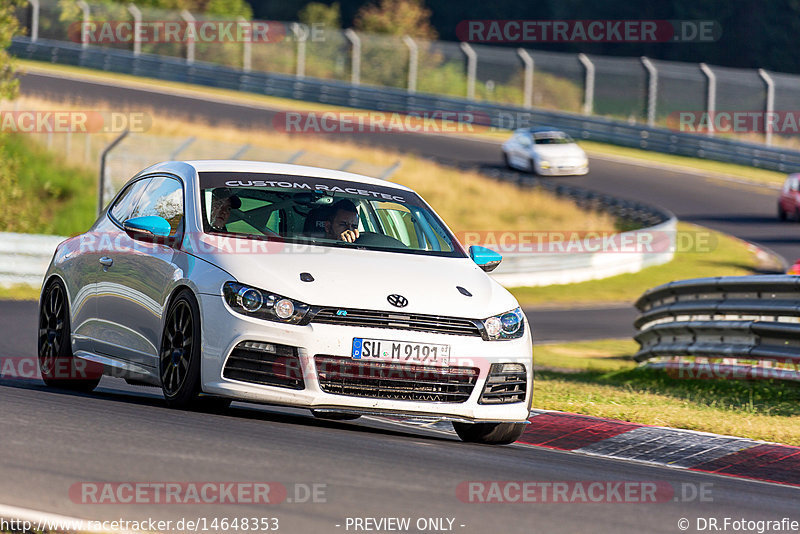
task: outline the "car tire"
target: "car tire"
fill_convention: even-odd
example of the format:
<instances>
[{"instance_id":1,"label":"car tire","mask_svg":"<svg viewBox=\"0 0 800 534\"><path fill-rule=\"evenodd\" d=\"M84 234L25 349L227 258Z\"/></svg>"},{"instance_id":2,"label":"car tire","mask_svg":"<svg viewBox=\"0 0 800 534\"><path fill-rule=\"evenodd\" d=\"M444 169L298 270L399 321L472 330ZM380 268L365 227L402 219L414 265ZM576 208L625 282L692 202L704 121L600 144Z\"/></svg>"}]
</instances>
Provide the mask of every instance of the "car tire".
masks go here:
<instances>
[{"instance_id":1,"label":"car tire","mask_svg":"<svg viewBox=\"0 0 800 534\"><path fill-rule=\"evenodd\" d=\"M338 412L321 412L312 409L311 411L312 415L316 418L328 420L341 421L346 421L359 419L362 415L354 413Z\"/></svg>"},{"instance_id":2,"label":"car tire","mask_svg":"<svg viewBox=\"0 0 800 534\"><path fill-rule=\"evenodd\" d=\"M456 432L461 439L466 442L489 444L509 444L514 442L521 436L525 428L525 423L470 423L452 422L453 426Z\"/></svg>"},{"instance_id":3,"label":"car tire","mask_svg":"<svg viewBox=\"0 0 800 534\"><path fill-rule=\"evenodd\" d=\"M63 283L59 280L54 280L47 286L40 304L38 338L38 363L41 376L47 387L55 387L88 393L96 388L102 376L102 365L74 357L71 345L71 333L67 294Z\"/></svg>"},{"instance_id":4,"label":"car tire","mask_svg":"<svg viewBox=\"0 0 800 534\"><path fill-rule=\"evenodd\" d=\"M529 163L528 164L528 168L529 172L535 175L539 174L536 168L535 162L533 158L528 158Z\"/></svg>"},{"instance_id":5,"label":"car tire","mask_svg":"<svg viewBox=\"0 0 800 534\"><path fill-rule=\"evenodd\" d=\"M512 169L513 168L509 159L508 154L507 152L503 152L503 156L502 154L504 164L506 168Z\"/></svg>"},{"instance_id":6,"label":"car tire","mask_svg":"<svg viewBox=\"0 0 800 534\"><path fill-rule=\"evenodd\" d=\"M163 395L169 407L181 409L202 409L214 402L214 397L200 397L201 389L200 369L201 365L201 335L199 306L191 290L185 289L179 292L171 302L166 316L159 355L159 372Z\"/></svg>"},{"instance_id":7,"label":"car tire","mask_svg":"<svg viewBox=\"0 0 800 534\"><path fill-rule=\"evenodd\" d=\"M780 205L778 205L778 207L777 212L779 221L784 222L787 220L787 215L786 213Z\"/></svg>"}]
</instances>

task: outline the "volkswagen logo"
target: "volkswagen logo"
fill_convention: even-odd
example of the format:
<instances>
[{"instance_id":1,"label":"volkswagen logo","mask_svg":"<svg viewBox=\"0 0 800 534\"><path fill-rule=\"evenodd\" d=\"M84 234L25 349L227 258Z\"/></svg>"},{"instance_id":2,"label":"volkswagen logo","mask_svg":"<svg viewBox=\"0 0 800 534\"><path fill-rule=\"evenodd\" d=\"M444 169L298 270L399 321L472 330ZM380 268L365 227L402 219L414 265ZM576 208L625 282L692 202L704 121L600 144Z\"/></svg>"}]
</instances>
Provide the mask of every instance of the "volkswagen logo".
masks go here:
<instances>
[{"instance_id":1,"label":"volkswagen logo","mask_svg":"<svg viewBox=\"0 0 800 534\"><path fill-rule=\"evenodd\" d=\"M397 294L392 294L387 297L388 302L395 307L402 308L408 305L408 300L401 295Z\"/></svg>"}]
</instances>

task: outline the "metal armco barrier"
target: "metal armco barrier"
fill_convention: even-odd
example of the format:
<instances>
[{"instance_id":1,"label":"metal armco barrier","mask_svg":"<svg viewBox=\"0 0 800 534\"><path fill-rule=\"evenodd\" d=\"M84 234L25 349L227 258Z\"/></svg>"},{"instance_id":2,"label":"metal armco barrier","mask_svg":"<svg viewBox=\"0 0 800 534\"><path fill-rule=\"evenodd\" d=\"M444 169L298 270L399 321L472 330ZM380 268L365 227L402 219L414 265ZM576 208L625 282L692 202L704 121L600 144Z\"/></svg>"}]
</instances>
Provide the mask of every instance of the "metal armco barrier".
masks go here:
<instances>
[{"instance_id":1,"label":"metal armco barrier","mask_svg":"<svg viewBox=\"0 0 800 534\"><path fill-rule=\"evenodd\" d=\"M546 125L561 129L577 138L667 153L740 164L787 172L800 169L800 151L774 148L758 144L738 142L727 139L674 131L602 118L568 113L527 109L519 107L477 102L472 100L411 92L405 90L357 85L336 81L241 70L197 61L190 63L180 58L143 54L136 55L129 51L108 48L86 47L73 43L40 39L35 42L22 37L14 39L9 52L20 58L72 65L159 79L222 88L319 103L372 110L403 112L446 111L475 113L475 124L508 130L533 125Z\"/></svg>"},{"instance_id":2,"label":"metal armco barrier","mask_svg":"<svg viewBox=\"0 0 800 534\"><path fill-rule=\"evenodd\" d=\"M38 286L42 283L43 277L55 250L57 245L68 238L60 236L38 235L2 232L0 236L0 286L7 286L20 284Z\"/></svg>"},{"instance_id":3,"label":"metal armco barrier","mask_svg":"<svg viewBox=\"0 0 800 534\"><path fill-rule=\"evenodd\" d=\"M638 230L619 233L614 241L619 244L646 235L654 240L649 250L621 252L611 247L601 246L598 251L588 252L599 247L595 241L588 239L577 245L582 251L570 253L508 253L498 250L504 257L503 262L490 276L506 287L539 286L574 283L605 278L622 274L637 272L647 267L663 264L673 260L677 234L677 218L667 210L638 202L619 198L580 187L540 178L517 172L488 167L479 167L477 171L488 177L504 181L514 182L521 187L531 187L540 188L557 196L571 200L579 207L588 211L602 211L635 226ZM469 166L464 166L457 163L439 160L440 163L470 170Z\"/></svg>"},{"instance_id":4,"label":"metal armco barrier","mask_svg":"<svg viewBox=\"0 0 800 534\"><path fill-rule=\"evenodd\" d=\"M684 376L702 378L773 378L787 380L800 380L800 276L778 275L754 275L752 276L704 278L672 282L649 290L637 300L636 305L641 314L634 324L639 331L635 337L641 347L634 358L640 362L651 362L654 367L686 371Z\"/></svg>"}]
</instances>

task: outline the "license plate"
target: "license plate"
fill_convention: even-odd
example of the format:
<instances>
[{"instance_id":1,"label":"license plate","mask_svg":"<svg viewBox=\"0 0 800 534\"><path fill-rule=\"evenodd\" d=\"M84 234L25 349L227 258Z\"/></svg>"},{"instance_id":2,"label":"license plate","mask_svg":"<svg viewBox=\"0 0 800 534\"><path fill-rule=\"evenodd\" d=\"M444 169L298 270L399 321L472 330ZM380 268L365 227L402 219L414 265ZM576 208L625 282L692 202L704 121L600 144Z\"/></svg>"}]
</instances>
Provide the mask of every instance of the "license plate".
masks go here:
<instances>
[{"instance_id":1,"label":"license plate","mask_svg":"<svg viewBox=\"0 0 800 534\"><path fill-rule=\"evenodd\" d=\"M449 366L450 358L450 345L444 345L374 339L354 338L352 348L352 358L356 360L389 362L394 363L403 363L444 367Z\"/></svg>"}]
</instances>

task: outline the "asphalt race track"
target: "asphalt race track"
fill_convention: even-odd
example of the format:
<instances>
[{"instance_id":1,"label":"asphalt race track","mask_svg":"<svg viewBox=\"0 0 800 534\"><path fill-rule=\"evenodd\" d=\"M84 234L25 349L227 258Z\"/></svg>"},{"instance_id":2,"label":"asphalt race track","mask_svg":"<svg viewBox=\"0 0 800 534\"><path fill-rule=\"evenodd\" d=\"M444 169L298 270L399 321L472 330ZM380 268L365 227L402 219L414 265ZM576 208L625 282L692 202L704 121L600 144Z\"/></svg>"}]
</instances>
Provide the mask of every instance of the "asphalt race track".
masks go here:
<instances>
[{"instance_id":1,"label":"asphalt race track","mask_svg":"<svg viewBox=\"0 0 800 534\"><path fill-rule=\"evenodd\" d=\"M184 412L166 409L158 389L129 387L119 380L106 378L91 396L46 389L38 380L0 379L0 442L3 454L0 458L0 503L83 518L140 520L150 517L177 521L184 518L278 517L282 533L344 533L347 517L454 518L453 531L466 533L597 532L679 532L678 521L686 517L694 526L698 518L723 517L771 520L796 516L799 489L517 445L499 447L463 444L444 432L400 426L378 418L349 423L317 421L306 411L236 404L224 415ZM245 481L278 482L287 488L287 501L275 505L117 504L85 504L69 490L82 482L124 482L130 481L155 483L173 481ZM458 498L456 490L464 481L522 481L546 482L581 481L669 483L676 493L665 502L641 504L601 503L469 503ZM0 342L2 355L30 356L35 353L34 303L7 303L0 308L5 335ZM316 483L320 502L297 502Z\"/></svg>"},{"instance_id":2,"label":"asphalt race track","mask_svg":"<svg viewBox=\"0 0 800 534\"><path fill-rule=\"evenodd\" d=\"M115 519L122 518L278 517L283 533L344 533L347 517L440 517L454 519L454 532L680 532L680 519L687 518L694 533L698 518L764 520L797 519L798 489L518 445L500 447L469 445L440 430L396 425L388 420L365 418L353 423L320 422L304 411L236 404L223 415L167 410L157 389L130 387L118 380L104 378L96 394L82 395L47 389L37 380L0 379L1 503L85 518ZM776 222L774 191L669 171L594 159L589 177L563 179L601 191L658 204L675 212L681 219L702 224L769 246L790 260L800 255L798 226ZM295 501L296 485L324 484L324 502L287 502L270 506L234 505L91 505L70 499L69 490L79 482L237 481L273 481L282 483ZM669 482L677 498L655 504L577 503L479 504L462 502L455 491L463 481L608 481ZM117 107L139 107L248 126L269 125L273 112L236 104L195 102L179 97L30 74L22 77L22 93L87 102L110 101ZM353 136L360 142L389 146L416 153L484 165L500 165L499 150L493 143L456 137L386 134ZM622 308L610 314L608 310L576 312L530 311L539 339L562 340L579 331L611 332L612 326L629 336L633 310ZM30 357L35 354L36 304L0 302L0 319L4 334L0 341L0 355ZM698 489L708 492L700 503Z\"/></svg>"}]
</instances>

